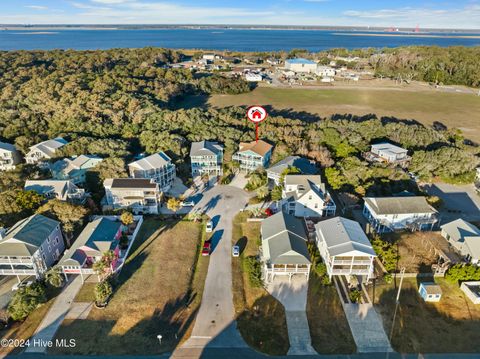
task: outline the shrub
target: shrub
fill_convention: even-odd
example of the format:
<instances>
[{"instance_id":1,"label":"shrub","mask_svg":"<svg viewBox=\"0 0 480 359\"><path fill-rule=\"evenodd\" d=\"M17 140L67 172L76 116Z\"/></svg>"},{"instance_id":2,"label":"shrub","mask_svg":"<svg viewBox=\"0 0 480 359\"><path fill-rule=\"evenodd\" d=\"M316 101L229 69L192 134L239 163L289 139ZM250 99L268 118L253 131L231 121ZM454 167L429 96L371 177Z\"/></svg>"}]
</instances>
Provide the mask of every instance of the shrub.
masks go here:
<instances>
[{"instance_id":1,"label":"shrub","mask_svg":"<svg viewBox=\"0 0 480 359\"><path fill-rule=\"evenodd\" d=\"M318 263L315 268L315 270L316 274L320 277L323 277L327 275L327 268L325 264L325 263L321 262L323 263Z\"/></svg>"},{"instance_id":2,"label":"shrub","mask_svg":"<svg viewBox=\"0 0 480 359\"><path fill-rule=\"evenodd\" d=\"M264 284L263 283L261 276L262 276L261 265L258 259L254 256L249 256L244 259L244 269L247 273L250 284L254 287L260 287Z\"/></svg>"},{"instance_id":3,"label":"shrub","mask_svg":"<svg viewBox=\"0 0 480 359\"><path fill-rule=\"evenodd\" d=\"M122 250L128 248L128 241L129 243L128 236L126 234L122 234L119 241L119 245Z\"/></svg>"},{"instance_id":4,"label":"shrub","mask_svg":"<svg viewBox=\"0 0 480 359\"><path fill-rule=\"evenodd\" d=\"M108 280L104 280L104 281L97 283L94 289L94 294L96 303L101 305L106 304L107 301L113 292L113 288Z\"/></svg>"},{"instance_id":5,"label":"shrub","mask_svg":"<svg viewBox=\"0 0 480 359\"><path fill-rule=\"evenodd\" d=\"M360 300L361 296L361 292L357 289L354 289L349 292L349 298L352 303L356 303Z\"/></svg>"},{"instance_id":6,"label":"shrub","mask_svg":"<svg viewBox=\"0 0 480 359\"><path fill-rule=\"evenodd\" d=\"M46 302L47 299L45 287L41 282L37 282L27 287L21 288L15 293L10 302L7 310L9 314L13 320L23 320L40 305Z\"/></svg>"},{"instance_id":7,"label":"shrub","mask_svg":"<svg viewBox=\"0 0 480 359\"><path fill-rule=\"evenodd\" d=\"M449 268L445 276L445 279L453 283L457 283L461 281L475 280L476 281L480 280L480 267L473 265L469 264L465 265L461 264L456 264L450 268Z\"/></svg>"},{"instance_id":8,"label":"shrub","mask_svg":"<svg viewBox=\"0 0 480 359\"><path fill-rule=\"evenodd\" d=\"M387 284L391 284L393 281L393 277L391 273L388 273L383 276L384 283L385 282Z\"/></svg>"},{"instance_id":9,"label":"shrub","mask_svg":"<svg viewBox=\"0 0 480 359\"><path fill-rule=\"evenodd\" d=\"M372 245L376 253L382 262L385 268L389 272L395 270L397 263L400 258L394 244L387 241L382 240L379 236L375 236L371 241Z\"/></svg>"},{"instance_id":10,"label":"shrub","mask_svg":"<svg viewBox=\"0 0 480 359\"><path fill-rule=\"evenodd\" d=\"M120 221L121 221L123 225L128 226L134 222L134 217L132 213L127 211L125 212L123 212L120 217Z\"/></svg>"}]
</instances>

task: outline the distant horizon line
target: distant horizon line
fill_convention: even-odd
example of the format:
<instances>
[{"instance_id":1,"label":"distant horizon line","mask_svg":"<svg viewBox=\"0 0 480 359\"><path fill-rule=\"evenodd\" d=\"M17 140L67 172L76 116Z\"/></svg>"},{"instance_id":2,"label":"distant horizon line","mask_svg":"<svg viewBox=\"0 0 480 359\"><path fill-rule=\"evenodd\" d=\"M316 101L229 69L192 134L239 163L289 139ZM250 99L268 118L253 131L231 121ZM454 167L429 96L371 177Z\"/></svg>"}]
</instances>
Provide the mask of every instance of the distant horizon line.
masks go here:
<instances>
[{"instance_id":1,"label":"distant horizon line","mask_svg":"<svg viewBox=\"0 0 480 359\"><path fill-rule=\"evenodd\" d=\"M332 29L361 30L382 30L391 29L391 32L403 31L414 31L418 26L387 26L349 25L265 25L243 24L156 24L144 24L140 23L136 24L37 24L33 23L23 24L0 24L0 28L17 27L27 28L38 27L36 28L45 27L67 27L65 28L80 27L109 28L115 27L124 28L136 28L140 27L145 28L215 28L238 29L295 29L299 30ZM472 31L479 32L480 28L445 28L425 27L418 29L422 32L427 31Z\"/></svg>"}]
</instances>

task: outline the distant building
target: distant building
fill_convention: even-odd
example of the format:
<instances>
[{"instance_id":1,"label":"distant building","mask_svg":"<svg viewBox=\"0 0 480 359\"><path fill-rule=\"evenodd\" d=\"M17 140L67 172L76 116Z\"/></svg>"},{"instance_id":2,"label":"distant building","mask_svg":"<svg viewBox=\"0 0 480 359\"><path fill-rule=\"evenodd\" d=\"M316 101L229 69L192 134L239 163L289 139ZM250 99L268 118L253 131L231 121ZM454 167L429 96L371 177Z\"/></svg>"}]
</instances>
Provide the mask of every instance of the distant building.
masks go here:
<instances>
[{"instance_id":1,"label":"distant building","mask_svg":"<svg viewBox=\"0 0 480 359\"><path fill-rule=\"evenodd\" d=\"M284 189L282 193L282 210L297 217L322 217L335 215L336 207L334 202L326 188L325 184L321 182L321 175L297 175L293 174L285 176L285 180Z\"/></svg>"},{"instance_id":2,"label":"distant building","mask_svg":"<svg viewBox=\"0 0 480 359\"><path fill-rule=\"evenodd\" d=\"M47 270L53 266L65 249L65 245L60 227L60 222L41 215L35 214L18 222L6 232L5 236L0 241L0 275L17 275L15 276L33 275L38 278L42 278Z\"/></svg>"},{"instance_id":3,"label":"distant building","mask_svg":"<svg viewBox=\"0 0 480 359\"><path fill-rule=\"evenodd\" d=\"M263 168L267 167L270 161L272 152L273 146L262 140L257 141L259 142L254 141L249 143L245 143L241 142L239 146L239 150L233 155L232 159L240 163L240 169L244 171L253 171L259 168Z\"/></svg>"},{"instance_id":4,"label":"distant building","mask_svg":"<svg viewBox=\"0 0 480 359\"><path fill-rule=\"evenodd\" d=\"M320 81L323 83L331 83L335 81L333 77L322 77L322 79Z\"/></svg>"},{"instance_id":5,"label":"distant building","mask_svg":"<svg viewBox=\"0 0 480 359\"><path fill-rule=\"evenodd\" d=\"M402 148L390 143L386 142L384 143L375 144L371 146L371 153L377 161L382 161L390 163L398 163L408 161L411 159L408 155L408 150Z\"/></svg>"},{"instance_id":6,"label":"distant building","mask_svg":"<svg viewBox=\"0 0 480 359\"><path fill-rule=\"evenodd\" d=\"M107 179L104 181L105 195L103 202L103 210L131 209L135 214L158 214L159 212L158 208L160 203L160 196L161 192L157 183L152 179L130 178L118 178L114 179Z\"/></svg>"},{"instance_id":7,"label":"distant building","mask_svg":"<svg viewBox=\"0 0 480 359\"><path fill-rule=\"evenodd\" d=\"M206 53L208 54L203 54L202 59L206 60L211 61L213 62L215 59L215 54L211 53Z\"/></svg>"},{"instance_id":8,"label":"distant building","mask_svg":"<svg viewBox=\"0 0 480 359\"><path fill-rule=\"evenodd\" d=\"M336 71L334 68L327 66L318 66L316 69L315 73L319 76L324 77L333 77L336 75Z\"/></svg>"},{"instance_id":9,"label":"distant building","mask_svg":"<svg viewBox=\"0 0 480 359\"><path fill-rule=\"evenodd\" d=\"M74 203L84 203L86 198L85 190L77 187L72 181L66 180L27 180L24 187L24 191L33 190L39 194L44 196L48 199L57 199L63 201L68 201Z\"/></svg>"},{"instance_id":10,"label":"distant building","mask_svg":"<svg viewBox=\"0 0 480 359\"><path fill-rule=\"evenodd\" d=\"M295 58L293 59L287 59L285 62L285 69L293 71L296 73L315 73L317 68L317 63L313 61L302 58Z\"/></svg>"},{"instance_id":11,"label":"distant building","mask_svg":"<svg viewBox=\"0 0 480 359\"><path fill-rule=\"evenodd\" d=\"M60 137L50 140L44 141L29 148L29 152L26 154L25 159L28 164L37 164L46 160L53 158L57 150L67 144L68 142L62 138Z\"/></svg>"},{"instance_id":12,"label":"distant building","mask_svg":"<svg viewBox=\"0 0 480 359\"><path fill-rule=\"evenodd\" d=\"M307 159L299 156L289 156L284 159L274 164L267 169L267 177L275 182L276 186L280 184L280 178L283 172L287 169L293 167L297 168L301 174L311 175L319 173L317 167L313 164Z\"/></svg>"},{"instance_id":13,"label":"distant building","mask_svg":"<svg viewBox=\"0 0 480 359\"><path fill-rule=\"evenodd\" d=\"M279 59L273 58L269 58L265 61L271 65L275 66L279 65L281 61Z\"/></svg>"},{"instance_id":14,"label":"distant building","mask_svg":"<svg viewBox=\"0 0 480 359\"><path fill-rule=\"evenodd\" d=\"M191 146L190 155L192 177L201 176L205 174L210 175L219 176L223 174L222 164L223 166L223 147L216 142L209 141L193 142Z\"/></svg>"},{"instance_id":15,"label":"distant building","mask_svg":"<svg viewBox=\"0 0 480 359\"><path fill-rule=\"evenodd\" d=\"M439 285L432 282L422 282L419 286L419 293L423 300L427 302L439 302L442 296L442 290L440 286Z\"/></svg>"},{"instance_id":16,"label":"distant building","mask_svg":"<svg viewBox=\"0 0 480 359\"><path fill-rule=\"evenodd\" d=\"M441 234L455 249L458 253L464 257L467 261L477 265L480 264L480 229L474 225L461 219L458 219L441 226Z\"/></svg>"},{"instance_id":17,"label":"distant building","mask_svg":"<svg viewBox=\"0 0 480 359\"><path fill-rule=\"evenodd\" d=\"M245 75L245 77L246 81L251 82L258 82L262 81L262 76L260 74L249 72L248 71Z\"/></svg>"},{"instance_id":18,"label":"distant building","mask_svg":"<svg viewBox=\"0 0 480 359\"><path fill-rule=\"evenodd\" d=\"M86 175L87 171L93 168L100 163L103 159L97 156L91 155L81 155L70 159L66 158L56 162L51 166L51 170L53 178L59 180L68 180L72 181L76 185L80 185L86 183Z\"/></svg>"},{"instance_id":19,"label":"distant building","mask_svg":"<svg viewBox=\"0 0 480 359\"><path fill-rule=\"evenodd\" d=\"M0 141L0 171L5 171L14 170L17 164L21 162L21 156L19 152L13 144L5 143Z\"/></svg>"},{"instance_id":20,"label":"distant building","mask_svg":"<svg viewBox=\"0 0 480 359\"><path fill-rule=\"evenodd\" d=\"M93 265L101 259L106 251L113 251L117 259L120 252L119 243L122 233L122 225L120 221L111 220L105 217L100 217L88 223L73 244L73 245L65 254L60 261L59 264L64 274L80 274L83 280L83 275L94 274ZM115 268L115 259L111 266Z\"/></svg>"},{"instance_id":21,"label":"distant building","mask_svg":"<svg viewBox=\"0 0 480 359\"><path fill-rule=\"evenodd\" d=\"M376 232L381 233L402 230L432 230L438 220L437 216L437 212L433 207L428 204L425 197L421 196L404 196L402 197L368 197L364 198L364 205L363 214L374 228Z\"/></svg>"},{"instance_id":22,"label":"distant building","mask_svg":"<svg viewBox=\"0 0 480 359\"><path fill-rule=\"evenodd\" d=\"M272 282L277 275L292 277L297 274L304 275L308 280L311 264L310 257L307 246L307 237L303 223L301 220L283 212L280 212L263 220L261 226L262 252L261 259L266 282Z\"/></svg>"},{"instance_id":23,"label":"distant building","mask_svg":"<svg viewBox=\"0 0 480 359\"><path fill-rule=\"evenodd\" d=\"M166 192L171 188L176 176L176 168L169 156L168 156L163 152L159 152L133 162L128 165L130 177L135 178L153 179L156 184L158 184L161 191Z\"/></svg>"},{"instance_id":24,"label":"distant building","mask_svg":"<svg viewBox=\"0 0 480 359\"><path fill-rule=\"evenodd\" d=\"M316 242L321 256L327 268L327 272L330 278L333 276L348 276L353 275L362 276L368 280L374 276L374 258L377 256L369 240L358 222L342 217L335 217L315 224L316 232Z\"/></svg>"}]
</instances>

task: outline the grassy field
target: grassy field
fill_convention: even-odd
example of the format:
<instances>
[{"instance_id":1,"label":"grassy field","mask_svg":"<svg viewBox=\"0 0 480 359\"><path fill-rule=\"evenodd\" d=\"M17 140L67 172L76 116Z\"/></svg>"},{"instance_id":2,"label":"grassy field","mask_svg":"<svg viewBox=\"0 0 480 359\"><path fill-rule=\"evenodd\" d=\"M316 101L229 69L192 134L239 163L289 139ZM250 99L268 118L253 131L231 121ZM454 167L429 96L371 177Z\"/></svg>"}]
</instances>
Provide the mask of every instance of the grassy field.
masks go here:
<instances>
[{"instance_id":1,"label":"grassy field","mask_svg":"<svg viewBox=\"0 0 480 359\"><path fill-rule=\"evenodd\" d=\"M85 282L82 287L74 299L74 302L92 302L95 300L94 293L94 288L96 284L96 283L92 282Z\"/></svg>"},{"instance_id":2,"label":"grassy field","mask_svg":"<svg viewBox=\"0 0 480 359\"><path fill-rule=\"evenodd\" d=\"M200 303L207 266L202 263L198 263L202 226L198 223L189 222L161 221L157 219L146 219L119 278L113 296L106 309L93 309L86 320L64 321L56 338L76 338L76 348L56 349L51 353L80 354L137 355L156 354L173 350L190 330ZM157 337L158 333L163 335L163 340L160 346Z\"/></svg>"},{"instance_id":3,"label":"grassy field","mask_svg":"<svg viewBox=\"0 0 480 359\"><path fill-rule=\"evenodd\" d=\"M402 289L392 341L393 348L402 353L434 353L447 352L466 353L480 351L480 307L472 304L456 284L452 284L442 279L436 278L436 282L441 285L443 295L439 303L425 303L417 293L417 279L405 279ZM387 335L391 331L395 302L396 290L393 284L376 285L375 296L375 304L377 309L382 315Z\"/></svg>"},{"instance_id":4,"label":"grassy field","mask_svg":"<svg viewBox=\"0 0 480 359\"><path fill-rule=\"evenodd\" d=\"M307 316L309 323L312 345L317 352L323 354L348 354L355 353L356 347L337 292L334 285L324 286L321 284L320 279L315 273L311 273L309 283L307 302Z\"/></svg>"},{"instance_id":5,"label":"grassy field","mask_svg":"<svg viewBox=\"0 0 480 359\"><path fill-rule=\"evenodd\" d=\"M239 331L246 342L258 351L272 355L285 355L289 347L288 334L284 307L262 287L253 287L249 281L246 273L242 267L244 258L258 254L258 249L260 237L260 223L246 223L246 213L241 213L235 217L233 227L233 242L239 245L242 251L240 257L233 259L232 266L233 288L233 297Z\"/></svg>"},{"instance_id":6,"label":"grassy field","mask_svg":"<svg viewBox=\"0 0 480 359\"><path fill-rule=\"evenodd\" d=\"M373 113L379 116L391 116L401 119L413 119L430 126L435 121L439 121L450 127L460 128L464 133L466 137L476 141L480 141L480 98L472 94L462 94L427 91L414 91L390 89L367 89L363 88L353 89L288 89L260 87L249 93L237 95L213 95L208 101L209 106L222 107L237 105L268 105L279 111L286 114L290 111L297 112L300 118L303 112L325 117L335 114L345 114L364 115Z\"/></svg>"}]
</instances>

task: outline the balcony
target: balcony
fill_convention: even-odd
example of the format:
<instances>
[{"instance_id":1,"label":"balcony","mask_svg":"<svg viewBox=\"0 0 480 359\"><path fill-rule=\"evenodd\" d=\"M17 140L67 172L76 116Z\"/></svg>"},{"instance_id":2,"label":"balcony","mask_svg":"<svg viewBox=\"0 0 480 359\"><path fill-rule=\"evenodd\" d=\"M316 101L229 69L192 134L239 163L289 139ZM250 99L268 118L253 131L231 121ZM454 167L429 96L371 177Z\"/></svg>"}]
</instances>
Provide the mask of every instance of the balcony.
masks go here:
<instances>
[{"instance_id":1,"label":"balcony","mask_svg":"<svg viewBox=\"0 0 480 359\"><path fill-rule=\"evenodd\" d=\"M347 269L332 269L331 272L332 275L347 275L351 274L362 275L367 275L371 272L367 269L351 269L353 270Z\"/></svg>"},{"instance_id":2,"label":"balcony","mask_svg":"<svg viewBox=\"0 0 480 359\"><path fill-rule=\"evenodd\" d=\"M353 262L350 260L335 260L328 263L331 265L370 265L372 261L368 260L354 260Z\"/></svg>"},{"instance_id":3,"label":"balcony","mask_svg":"<svg viewBox=\"0 0 480 359\"><path fill-rule=\"evenodd\" d=\"M18 258L6 257L0 257L0 265L11 265L9 264L17 265L19 264L32 266L32 259L29 257Z\"/></svg>"}]
</instances>

